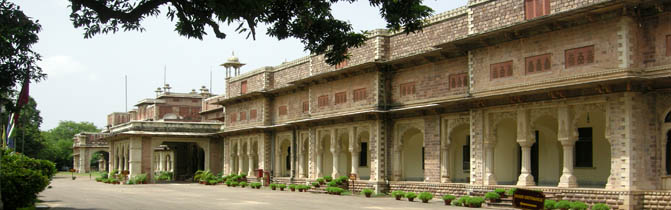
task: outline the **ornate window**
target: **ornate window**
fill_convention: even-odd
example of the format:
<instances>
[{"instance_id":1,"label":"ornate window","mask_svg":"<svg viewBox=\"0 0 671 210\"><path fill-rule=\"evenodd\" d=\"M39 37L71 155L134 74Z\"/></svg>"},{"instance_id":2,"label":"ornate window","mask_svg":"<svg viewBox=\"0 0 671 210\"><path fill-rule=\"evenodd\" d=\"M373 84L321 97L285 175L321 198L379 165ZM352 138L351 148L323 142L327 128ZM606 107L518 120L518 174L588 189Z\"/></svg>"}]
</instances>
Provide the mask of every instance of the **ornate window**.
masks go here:
<instances>
[{"instance_id":1,"label":"ornate window","mask_svg":"<svg viewBox=\"0 0 671 210\"><path fill-rule=\"evenodd\" d=\"M571 49L565 51L565 68L569 68L571 67L585 65L594 63L594 46L592 45L593 46L589 46Z\"/></svg>"},{"instance_id":2,"label":"ornate window","mask_svg":"<svg viewBox=\"0 0 671 210\"><path fill-rule=\"evenodd\" d=\"M550 13L550 0L525 0L525 16L527 20L530 19L543 16L551 14Z\"/></svg>"},{"instance_id":3,"label":"ornate window","mask_svg":"<svg viewBox=\"0 0 671 210\"><path fill-rule=\"evenodd\" d=\"M246 112L241 112L239 113L240 117L240 121L242 121L246 120Z\"/></svg>"},{"instance_id":4,"label":"ornate window","mask_svg":"<svg viewBox=\"0 0 671 210\"><path fill-rule=\"evenodd\" d=\"M234 114L230 114L230 121L231 123L236 122L237 118L237 114L233 113Z\"/></svg>"},{"instance_id":5,"label":"ornate window","mask_svg":"<svg viewBox=\"0 0 671 210\"><path fill-rule=\"evenodd\" d=\"M353 101L358 101L366 99L367 95L366 92L366 88L360 88L362 89L357 89L353 91Z\"/></svg>"},{"instance_id":6,"label":"ornate window","mask_svg":"<svg viewBox=\"0 0 671 210\"><path fill-rule=\"evenodd\" d=\"M410 82L406 83L400 84L400 95L403 96L414 95L415 93L415 82Z\"/></svg>"},{"instance_id":7,"label":"ornate window","mask_svg":"<svg viewBox=\"0 0 671 210\"><path fill-rule=\"evenodd\" d=\"M490 65L490 79L496 79L501 78L508 77L512 76L513 72L512 68L513 62L514 61L506 61L508 62L503 62Z\"/></svg>"},{"instance_id":8,"label":"ornate window","mask_svg":"<svg viewBox=\"0 0 671 210\"><path fill-rule=\"evenodd\" d=\"M255 119L256 119L257 115L257 110L255 109L253 109L251 110L249 116L250 114L250 120Z\"/></svg>"},{"instance_id":9,"label":"ornate window","mask_svg":"<svg viewBox=\"0 0 671 210\"><path fill-rule=\"evenodd\" d=\"M460 73L458 74L453 74L449 76L449 83L450 89L467 87L468 85L468 78L467 73Z\"/></svg>"},{"instance_id":10,"label":"ornate window","mask_svg":"<svg viewBox=\"0 0 671 210\"><path fill-rule=\"evenodd\" d=\"M346 103L347 99L346 94L346 92L340 92L335 94L335 102L336 106L338 104Z\"/></svg>"},{"instance_id":11,"label":"ornate window","mask_svg":"<svg viewBox=\"0 0 671 210\"><path fill-rule=\"evenodd\" d=\"M287 115L287 106L285 105L281 106L278 107L278 112L280 116Z\"/></svg>"},{"instance_id":12,"label":"ornate window","mask_svg":"<svg viewBox=\"0 0 671 210\"><path fill-rule=\"evenodd\" d=\"M550 71L552 67L551 58L552 54L542 54L544 55L540 55L528 57L525 58L525 70L526 74L535 73L539 72Z\"/></svg>"},{"instance_id":13,"label":"ornate window","mask_svg":"<svg viewBox=\"0 0 671 210\"><path fill-rule=\"evenodd\" d=\"M247 92L247 81L242 81L240 84L241 88L240 86L240 94L246 94Z\"/></svg>"},{"instance_id":14,"label":"ornate window","mask_svg":"<svg viewBox=\"0 0 671 210\"><path fill-rule=\"evenodd\" d=\"M328 106L329 104L328 95L323 95L318 97L318 106L321 107Z\"/></svg>"},{"instance_id":15,"label":"ornate window","mask_svg":"<svg viewBox=\"0 0 671 210\"><path fill-rule=\"evenodd\" d=\"M308 101L304 101L303 104L303 113L305 113L309 112L309 103Z\"/></svg>"}]
</instances>

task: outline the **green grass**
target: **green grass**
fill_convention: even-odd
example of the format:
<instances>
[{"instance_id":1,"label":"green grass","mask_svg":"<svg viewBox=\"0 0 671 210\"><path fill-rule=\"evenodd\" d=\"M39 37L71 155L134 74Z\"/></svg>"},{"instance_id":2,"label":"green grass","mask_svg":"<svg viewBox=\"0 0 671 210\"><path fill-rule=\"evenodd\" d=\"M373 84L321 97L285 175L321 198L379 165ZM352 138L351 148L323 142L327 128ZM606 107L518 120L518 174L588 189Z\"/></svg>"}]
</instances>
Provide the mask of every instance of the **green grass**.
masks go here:
<instances>
[{"instance_id":1,"label":"green grass","mask_svg":"<svg viewBox=\"0 0 671 210\"><path fill-rule=\"evenodd\" d=\"M92 172L90 173L74 173L74 176L81 177L86 177L90 176L94 178L95 178L106 172ZM61 171L57 173L56 176L65 176L69 177L72 176L73 173L71 172Z\"/></svg>"}]
</instances>

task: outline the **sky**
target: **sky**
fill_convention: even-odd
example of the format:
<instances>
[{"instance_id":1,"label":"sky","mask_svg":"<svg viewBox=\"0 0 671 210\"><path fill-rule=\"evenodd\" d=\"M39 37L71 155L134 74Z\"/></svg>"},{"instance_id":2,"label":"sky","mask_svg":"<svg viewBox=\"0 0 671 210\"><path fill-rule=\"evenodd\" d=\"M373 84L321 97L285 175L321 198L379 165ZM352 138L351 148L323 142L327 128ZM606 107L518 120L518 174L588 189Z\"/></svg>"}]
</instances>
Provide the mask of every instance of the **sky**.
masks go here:
<instances>
[{"instance_id":1,"label":"sky","mask_svg":"<svg viewBox=\"0 0 671 210\"><path fill-rule=\"evenodd\" d=\"M212 93L223 94L225 89L225 68L218 66L234 53L246 66L242 67L242 73L266 66L274 66L308 55L298 39L287 39L279 42L276 38L265 36L265 26L258 29L256 40L246 39L246 34L238 34L234 32L236 24L229 26L222 24L221 30L228 35L226 39L218 39L211 33L202 40L181 37L174 30L174 23L165 18L165 14L148 18L142 24L147 30L143 32L119 32L115 34L101 34L89 39L84 39L83 30L74 28L69 18L70 10L68 0L9 0L20 6L26 15L39 21L42 27L37 44L32 49L42 55L42 60L38 64L48 76L46 80L31 85L30 94L35 100L43 118L40 130L48 130L57 126L60 121L92 122L99 128L105 127L107 114L132 110L136 101L155 96L154 89L163 85L164 67L167 71L166 79L173 92L189 92L204 85L210 87L210 72L212 72ZM349 21L356 31L384 28L386 23L379 15L379 8L371 7L366 0L360 0L352 4L340 2L332 7L335 18ZM424 0L424 4L434 9L436 14L466 5L467 0ZM127 75L128 94L126 103L125 98L124 79Z\"/></svg>"}]
</instances>

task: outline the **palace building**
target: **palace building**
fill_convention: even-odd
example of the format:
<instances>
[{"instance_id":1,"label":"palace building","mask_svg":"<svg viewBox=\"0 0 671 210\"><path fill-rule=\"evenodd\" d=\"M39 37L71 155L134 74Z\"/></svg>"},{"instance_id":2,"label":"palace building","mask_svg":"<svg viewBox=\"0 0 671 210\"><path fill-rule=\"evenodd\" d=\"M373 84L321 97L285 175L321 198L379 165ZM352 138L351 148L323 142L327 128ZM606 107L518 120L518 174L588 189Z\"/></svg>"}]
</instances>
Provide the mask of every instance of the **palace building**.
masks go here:
<instances>
[{"instance_id":1,"label":"palace building","mask_svg":"<svg viewBox=\"0 0 671 210\"><path fill-rule=\"evenodd\" d=\"M671 209L671 42L671 2L646 0L470 0L466 6L439 14L427 20L423 31L409 34L384 30L371 31L364 46L348 50L350 59L335 66L326 65L324 55L311 55L281 64L240 73L243 64L234 56L222 65L227 69L226 93L220 96L198 95L194 100L202 101L202 108L185 112L177 108L157 108L171 96L163 92L155 99L140 103L133 119L111 127L104 137L110 148L109 168L129 167L131 175L169 168L183 171L179 174L184 180L197 169L208 169L216 173L245 173L254 179L257 168L271 173L274 182L305 184L324 176L356 175L355 189L370 188L383 192L398 190L460 195L468 194L481 195L496 188L522 187L544 191L558 199L581 200L590 203L606 203L614 209ZM174 149L175 166L160 165L167 159L155 156L156 148Z\"/></svg>"}]
</instances>

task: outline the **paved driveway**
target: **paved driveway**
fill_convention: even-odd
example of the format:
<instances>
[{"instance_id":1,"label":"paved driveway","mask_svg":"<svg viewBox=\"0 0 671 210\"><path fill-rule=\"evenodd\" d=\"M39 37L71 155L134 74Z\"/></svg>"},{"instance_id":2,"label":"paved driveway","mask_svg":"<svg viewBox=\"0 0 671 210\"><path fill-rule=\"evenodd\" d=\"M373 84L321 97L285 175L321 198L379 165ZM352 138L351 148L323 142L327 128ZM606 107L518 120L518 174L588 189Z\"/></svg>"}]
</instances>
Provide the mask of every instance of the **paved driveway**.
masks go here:
<instances>
[{"instance_id":1,"label":"paved driveway","mask_svg":"<svg viewBox=\"0 0 671 210\"><path fill-rule=\"evenodd\" d=\"M420 202L397 201L389 197L367 198L360 196L337 196L322 194L304 193L284 191L273 191L268 189L230 188L223 185L209 186L194 184L159 184L137 185L114 185L99 183L86 177L79 177L74 182L68 177L60 175L54 178L50 188L41 193L39 199L52 209L180 209L260 209L264 210L275 209L325 209L342 210L365 209L402 209L406 210L419 209L469 209L460 207L445 206L442 200L434 199L428 205Z\"/></svg>"}]
</instances>

